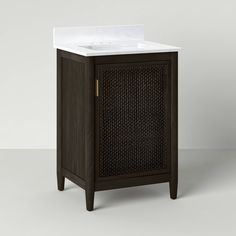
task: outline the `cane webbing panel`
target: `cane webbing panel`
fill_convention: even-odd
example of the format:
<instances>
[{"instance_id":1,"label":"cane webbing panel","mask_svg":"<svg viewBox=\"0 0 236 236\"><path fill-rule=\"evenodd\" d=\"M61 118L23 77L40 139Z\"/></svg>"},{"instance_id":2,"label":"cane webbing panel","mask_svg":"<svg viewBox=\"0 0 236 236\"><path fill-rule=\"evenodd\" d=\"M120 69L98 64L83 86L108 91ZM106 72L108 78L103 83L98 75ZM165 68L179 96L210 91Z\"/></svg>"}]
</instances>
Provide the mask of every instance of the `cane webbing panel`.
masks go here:
<instances>
[{"instance_id":1,"label":"cane webbing panel","mask_svg":"<svg viewBox=\"0 0 236 236\"><path fill-rule=\"evenodd\" d=\"M98 176L103 177L143 173L158 170L166 170L168 162L169 135L168 114L169 105L168 78L168 62L157 63L153 63L140 63L120 64L100 65L96 67L96 75L99 82L98 115L99 132L98 157Z\"/></svg>"}]
</instances>

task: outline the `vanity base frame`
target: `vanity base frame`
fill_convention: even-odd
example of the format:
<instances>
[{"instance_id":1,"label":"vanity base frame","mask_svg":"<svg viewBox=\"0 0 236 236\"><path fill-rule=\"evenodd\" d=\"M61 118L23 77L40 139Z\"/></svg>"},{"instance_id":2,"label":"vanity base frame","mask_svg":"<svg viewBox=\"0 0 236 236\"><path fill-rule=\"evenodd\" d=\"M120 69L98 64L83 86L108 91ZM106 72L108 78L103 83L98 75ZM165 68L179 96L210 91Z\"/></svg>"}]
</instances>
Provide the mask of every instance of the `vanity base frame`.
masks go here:
<instances>
[{"instance_id":1,"label":"vanity base frame","mask_svg":"<svg viewBox=\"0 0 236 236\"><path fill-rule=\"evenodd\" d=\"M150 184L169 182L170 197L175 200L177 196L178 174L178 106L178 52L107 56L85 57L57 49L57 176L58 190L64 191L65 177L85 190L86 196L86 206L89 211L94 210L94 192L98 191Z\"/></svg>"}]
</instances>

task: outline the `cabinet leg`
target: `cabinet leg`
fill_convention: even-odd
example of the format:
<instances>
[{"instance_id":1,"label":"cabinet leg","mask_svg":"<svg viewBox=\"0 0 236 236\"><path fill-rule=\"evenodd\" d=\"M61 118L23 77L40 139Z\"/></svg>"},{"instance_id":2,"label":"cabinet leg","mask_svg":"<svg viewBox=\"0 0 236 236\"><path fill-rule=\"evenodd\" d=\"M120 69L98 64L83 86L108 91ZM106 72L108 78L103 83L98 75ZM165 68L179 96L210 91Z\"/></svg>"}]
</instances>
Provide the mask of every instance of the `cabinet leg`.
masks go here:
<instances>
[{"instance_id":1,"label":"cabinet leg","mask_svg":"<svg viewBox=\"0 0 236 236\"><path fill-rule=\"evenodd\" d=\"M59 191L63 191L64 189L65 181L65 177L63 176L59 173L57 175L57 179L58 189Z\"/></svg>"},{"instance_id":2,"label":"cabinet leg","mask_svg":"<svg viewBox=\"0 0 236 236\"><path fill-rule=\"evenodd\" d=\"M170 198L172 199L176 199L177 197L177 192L178 184L176 180L171 180L169 183L170 194Z\"/></svg>"},{"instance_id":3,"label":"cabinet leg","mask_svg":"<svg viewBox=\"0 0 236 236\"><path fill-rule=\"evenodd\" d=\"M88 190L85 191L86 195L86 207L88 211L92 211L94 208L94 191Z\"/></svg>"}]
</instances>

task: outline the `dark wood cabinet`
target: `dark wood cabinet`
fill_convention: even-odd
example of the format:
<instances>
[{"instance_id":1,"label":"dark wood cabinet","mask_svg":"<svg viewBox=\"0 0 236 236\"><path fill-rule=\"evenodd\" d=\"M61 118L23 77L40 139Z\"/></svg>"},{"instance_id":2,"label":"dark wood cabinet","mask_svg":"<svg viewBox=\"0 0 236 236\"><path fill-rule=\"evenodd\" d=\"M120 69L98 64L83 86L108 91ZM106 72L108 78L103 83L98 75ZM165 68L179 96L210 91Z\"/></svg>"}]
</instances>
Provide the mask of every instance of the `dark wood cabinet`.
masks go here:
<instances>
[{"instance_id":1,"label":"dark wood cabinet","mask_svg":"<svg viewBox=\"0 0 236 236\"><path fill-rule=\"evenodd\" d=\"M94 192L102 190L165 182L169 182L171 199L177 198L178 138L177 128L178 122L177 118L178 90L178 52L107 56L86 57L60 50L57 50L57 167L58 189L63 191L65 177L85 189L87 210L93 210Z\"/></svg>"}]
</instances>

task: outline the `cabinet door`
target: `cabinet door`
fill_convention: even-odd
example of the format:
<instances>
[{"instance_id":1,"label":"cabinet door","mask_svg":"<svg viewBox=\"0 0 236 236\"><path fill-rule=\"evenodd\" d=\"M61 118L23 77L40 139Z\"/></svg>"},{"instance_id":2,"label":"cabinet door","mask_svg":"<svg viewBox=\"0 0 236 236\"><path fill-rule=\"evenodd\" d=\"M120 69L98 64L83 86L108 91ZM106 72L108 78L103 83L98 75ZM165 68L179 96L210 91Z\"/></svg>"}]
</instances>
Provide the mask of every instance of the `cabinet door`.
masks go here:
<instances>
[{"instance_id":1,"label":"cabinet door","mask_svg":"<svg viewBox=\"0 0 236 236\"><path fill-rule=\"evenodd\" d=\"M169 172L170 162L170 95L171 91L170 84L170 63L167 61L155 61L153 62L141 62L118 64L107 64L97 65L95 67L98 93L96 99L96 178L99 179L128 177L165 173Z\"/></svg>"}]
</instances>

